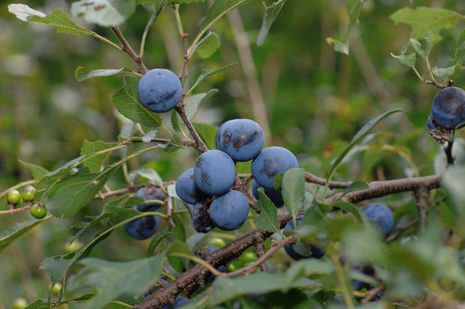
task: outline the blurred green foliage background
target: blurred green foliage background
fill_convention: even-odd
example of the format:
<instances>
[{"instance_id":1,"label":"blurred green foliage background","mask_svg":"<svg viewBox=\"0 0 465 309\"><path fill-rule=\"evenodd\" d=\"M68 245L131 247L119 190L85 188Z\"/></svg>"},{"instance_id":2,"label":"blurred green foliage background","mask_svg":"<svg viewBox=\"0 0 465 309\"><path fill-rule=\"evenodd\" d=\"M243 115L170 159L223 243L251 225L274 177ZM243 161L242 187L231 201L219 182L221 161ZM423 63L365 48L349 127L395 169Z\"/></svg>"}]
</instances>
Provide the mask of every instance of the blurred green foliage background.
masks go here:
<instances>
[{"instance_id":1,"label":"blurred green foliage background","mask_svg":"<svg viewBox=\"0 0 465 309\"><path fill-rule=\"evenodd\" d=\"M392 108L401 108L405 112L389 118L375 130L370 146L359 147L338 172L337 179L360 180L387 179L434 172L433 160L440 147L427 135L426 124L433 96L438 90L432 86L422 84L411 70L399 64L390 54L400 52L408 43L410 29L404 25L395 25L388 17L398 9L408 6L442 7L465 14L465 2L452 0L366 0L360 16L360 22L351 35L351 54L347 56L337 53L326 42L327 37L345 33L349 20L343 0L319 0L305 1L289 0L274 24L264 46L254 44L261 24L263 9L261 1L251 1L239 10L244 31L231 19L225 18L214 27L221 39L221 47L210 59L193 58L190 75L193 79L204 69L214 69L236 62L240 63L200 84L198 92L213 88L220 89L199 111L196 121L218 125L225 120L237 117L257 118L251 102L263 96L271 131L270 143L287 147L297 154L303 166L314 173L324 176L330 162L350 140L357 130L368 120ZM111 97L122 85L121 76L77 82L74 77L74 69L82 64L89 69L132 67L129 59L92 38L57 34L51 27L21 22L8 12L7 5L13 1L1 1L0 11L0 191L29 178L28 171L18 164L18 158L52 169L78 156L83 139L115 141L121 127L114 114ZM37 269L43 257L59 253L69 233L69 222L46 224L7 250L0 258L0 304L21 296L31 299L46 292L48 277ZM174 15L170 9L165 9L149 34L144 60L149 68L164 67L181 73L183 46L176 29ZM179 151L175 153L156 153L146 157L147 164L156 169L164 179L173 179L195 159L188 152ZM443 37L431 55L433 65L445 66L454 53L460 31L459 27L441 33ZM129 40L137 47L150 13L140 5L136 12L122 28ZM185 30L194 36L204 12L204 4L182 6L181 13ZM142 252L141 248L108 241L105 247L112 257L126 258ZM67 11L72 0L21 1L44 12L60 7ZM250 47L256 74L246 76L249 69L241 53ZM97 32L115 41L113 34L108 29L96 27ZM246 46L238 46L238 41L244 35L248 38ZM459 87L465 81L462 74L454 77ZM251 81L258 80L259 89L251 88ZM1 218L0 228L11 221ZM397 199L395 204L407 201Z\"/></svg>"}]
</instances>

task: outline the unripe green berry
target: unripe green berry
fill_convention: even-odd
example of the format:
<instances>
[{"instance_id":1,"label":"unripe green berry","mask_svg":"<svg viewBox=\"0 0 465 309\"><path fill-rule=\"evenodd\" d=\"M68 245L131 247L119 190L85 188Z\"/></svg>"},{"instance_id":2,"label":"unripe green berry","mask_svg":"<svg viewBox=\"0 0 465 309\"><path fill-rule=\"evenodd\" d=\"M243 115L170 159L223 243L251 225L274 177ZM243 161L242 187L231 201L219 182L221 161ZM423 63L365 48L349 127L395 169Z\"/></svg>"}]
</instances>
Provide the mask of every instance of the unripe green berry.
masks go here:
<instances>
[{"instance_id":1,"label":"unripe green berry","mask_svg":"<svg viewBox=\"0 0 465 309\"><path fill-rule=\"evenodd\" d=\"M227 266L227 272L233 272L237 270L237 268L233 263L229 263Z\"/></svg>"},{"instance_id":2,"label":"unripe green berry","mask_svg":"<svg viewBox=\"0 0 465 309\"><path fill-rule=\"evenodd\" d=\"M249 263L254 262L257 260L256 254L252 252L245 252L240 256L239 261L244 264L244 265Z\"/></svg>"},{"instance_id":3,"label":"unripe green berry","mask_svg":"<svg viewBox=\"0 0 465 309\"><path fill-rule=\"evenodd\" d=\"M12 305L12 309L23 309L27 307L28 305L27 301L23 298L17 298L13 301Z\"/></svg>"},{"instance_id":4,"label":"unripe green berry","mask_svg":"<svg viewBox=\"0 0 465 309\"><path fill-rule=\"evenodd\" d=\"M8 203L14 205L20 204L19 203L21 199L21 195L19 191L17 190L11 190L8 192L7 199Z\"/></svg>"},{"instance_id":5,"label":"unripe green berry","mask_svg":"<svg viewBox=\"0 0 465 309\"><path fill-rule=\"evenodd\" d=\"M226 244L224 240L220 238L216 237L215 238L211 238L208 242L209 245L219 248L223 248Z\"/></svg>"},{"instance_id":6,"label":"unripe green berry","mask_svg":"<svg viewBox=\"0 0 465 309\"><path fill-rule=\"evenodd\" d=\"M36 192L37 192L36 188L30 185L29 185L25 187L21 194L21 196L24 202L30 202L34 200Z\"/></svg>"},{"instance_id":7,"label":"unripe green berry","mask_svg":"<svg viewBox=\"0 0 465 309\"><path fill-rule=\"evenodd\" d=\"M58 283L55 283L52 287L52 291L51 289L52 294L56 296L56 295L60 295L62 288L62 284L57 282Z\"/></svg>"},{"instance_id":8,"label":"unripe green berry","mask_svg":"<svg viewBox=\"0 0 465 309\"><path fill-rule=\"evenodd\" d=\"M75 240L71 243L69 243L64 246L64 251L69 254L69 253L73 253L81 248L83 244L78 240Z\"/></svg>"},{"instance_id":9,"label":"unripe green berry","mask_svg":"<svg viewBox=\"0 0 465 309\"><path fill-rule=\"evenodd\" d=\"M31 214L34 218L39 219L43 219L47 214L47 210L45 206L43 204L39 203L35 203L32 207L30 211Z\"/></svg>"}]
</instances>

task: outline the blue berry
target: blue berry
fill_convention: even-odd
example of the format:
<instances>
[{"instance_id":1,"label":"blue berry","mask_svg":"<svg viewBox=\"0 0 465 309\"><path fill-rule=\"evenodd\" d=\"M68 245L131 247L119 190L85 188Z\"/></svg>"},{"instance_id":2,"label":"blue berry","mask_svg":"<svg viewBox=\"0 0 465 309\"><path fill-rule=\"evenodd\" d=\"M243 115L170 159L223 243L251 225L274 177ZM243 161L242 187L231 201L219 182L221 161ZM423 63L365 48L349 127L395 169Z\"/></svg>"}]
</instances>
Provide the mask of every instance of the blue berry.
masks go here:
<instances>
[{"instance_id":1,"label":"blue berry","mask_svg":"<svg viewBox=\"0 0 465 309\"><path fill-rule=\"evenodd\" d=\"M208 245L207 248L208 253L213 253L219 249L218 247L210 245ZM224 265L219 265L221 266L217 267L218 271L222 272L226 272L226 266Z\"/></svg>"},{"instance_id":2,"label":"blue berry","mask_svg":"<svg viewBox=\"0 0 465 309\"><path fill-rule=\"evenodd\" d=\"M192 224L195 231L199 233L206 233L213 229L213 224L208 214L208 208L205 204L199 203L197 203L190 207L192 220Z\"/></svg>"},{"instance_id":3,"label":"blue berry","mask_svg":"<svg viewBox=\"0 0 465 309\"><path fill-rule=\"evenodd\" d=\"M248 119L234 119L236 120L231 120L224 123L219 127L216 137L216 148L225 152L235 161L249 161L256 157L260 152L264 143L264 136L263 131L257 123Z\"/></svg>"},{"instance_id":4,"label":"blue berry","mask_svg":"<svg viewBox=\"0 0 465 309\"><path fill-rule=\"evenodd\" d=\"M185 202L189 204L194 204L205 199L205 195L198 189L195 183L194 170L195 169L191 168L182 173L178 178L176 182L176 194Z\"/></svg>"},{"instance_id":5,"label":"blue berry","mask_svg":"<svg viewBox=\"0 0 465 309\"><path fill-rule=\"evenodd\" d=\"M456 87L448 87L443 89L438 93L436 95L433 100L432 111L432 116L435 121L442 127L450 130L455 129L456 126L465 121L465 91L460 88Z\"/></svg>"},{"instance_id":6,"label":"blue berry","mask_svg":"<svg viewBox=\"0 0 465 309\"><path fill-rule=\"evenodd\" d=\"M246 219L248 215L249 210L248 201L247 197L242 193L236 190L232 190L224 195L216 198L210 206L210 217L214 224L218 227L224 230L233 230L237 229L242 226Z\"/></svg>"},{"instance_id":7,"label":"blue berry","mask_svg":"<svg viewBox=\"0 0 465 309\"><path fill-rule=\"evenodd\" d=\"M125 229L128 234L132 237L138 240L143 240L149 238L155 234L159 226L160 222L160 218L156 216L143 216L145 217L138 218L129 222L125 224Z\"/></svg>"},{"instance_id":8,"label":"blue berry","mask_svg":"<svg viewBox=\"0 0 465 309\"><path fill-rule=\"evenodd\" d=\"M393 214L390 208L383 204L370 204L362 209L362 212L368 219L383 235L385 238L392 231L394 224L394 219Z\"/></svg>"},{"instance_id":9,"label":"blue berry","mask_svg":"<svg viewBox=\"0 0 465 309\"><path fill-rule=\"evenodd\" d=\"M152 69L145 74L140 80L138 84L138 94L140 103L149 110L159 113L169 111L176 107L177 103L179 102L182 95L182 85L177 75L170 70L162 69Z\"/></svg>"},{"instance_id":10,"label":"blue berry","mask_svg":"<svg viewBox=\"0 0 465 309\"><path fill-rule=\"evenodd\" d=\"M163 202L166 198L166 194L159 188L153 185L149 184L139 189L136 193L137 197L147 201L152 201L150 202L144 203L138 206L137 205L137 210L142 212L149 211L154 211L158 210L162 205L163 207Z\"/></svg>"},{"instance_id":11,"label":"blue berry","mask_svg":"<svg viewBox=\"0 0 465 309\"><path fill-rule=\"evenodd\" d=\"M296 251L293 245L294 244L286 244L284 247L285 251L291 258L295 260L299 260L307 258L315 258L319 259L320 258L325 254L324 250L316 246L310 245L310 249L311 253L310 255L303 255ZM293 220L291 220L284 226L284 231L290 231L294 230L294 225ZM296 221L298 226L301 222L303 217L299 216Z\"/></svg>"},{"instance_id":12,"label":"blue berry","mask_svg":"<svg viewBox=\"0 0 465 309\"><path fill-rule=\"evenodd\" d=\"M253 160L252 165L252 174L257 183L265 188L272 189L274 184L276 174L281 174L292 168L298 167L298 163L297 159L292 152L282 147L269 147L262 150L258 156Z\"/></svg>"},{"instance_id":13,"label":"blue berry","mask_svg":"<svg viewBox=\"0 0 465 309\"><path fill-rule=\"evenodd\" d=\"M195 185L203 192L210 195L221 195L230 190L235 181L235 176L236 174L234 161L224 152L217 150L209 150L199 156L195 163L194 170Z\"/></svg>"},{"instance_id":14,"label":"blue berry","mask_svg":"<svg viewBox=\"0 0 465 309\"><path fill-rule=\"evenodd\" d=\"M276 207L282 207L284 204L282 193L282 189L278 189L270 188L272 189L264 188L264 192L267 197L271 200ZM258 195L258 190L260 187L256 181L252 179L252 192L254 197L258 200L259 196Z\"/></svg>"}]
</instances>

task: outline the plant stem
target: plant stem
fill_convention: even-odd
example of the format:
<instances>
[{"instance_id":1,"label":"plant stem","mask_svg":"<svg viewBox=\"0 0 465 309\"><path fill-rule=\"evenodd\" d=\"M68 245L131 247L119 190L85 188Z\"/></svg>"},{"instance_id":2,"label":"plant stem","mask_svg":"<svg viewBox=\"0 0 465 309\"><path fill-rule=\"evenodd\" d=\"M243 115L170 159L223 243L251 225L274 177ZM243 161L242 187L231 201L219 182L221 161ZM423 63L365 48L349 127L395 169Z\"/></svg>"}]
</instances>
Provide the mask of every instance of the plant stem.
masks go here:
<instances>
[{"instance_id":1,"label":"plant stem","mask_svg":"<svg viewBox=\"0 0 465 309\"><path fill-rule=\"evenodd\" d=\"M148 71L140 56L136 54L134 50L129 43L123 34L118 26L113 26L115 27L111 27L112 30L121 42L122 46L121 50L125 52L137 66L137 72L144 74Z\"/></svg>"}]
</instances>

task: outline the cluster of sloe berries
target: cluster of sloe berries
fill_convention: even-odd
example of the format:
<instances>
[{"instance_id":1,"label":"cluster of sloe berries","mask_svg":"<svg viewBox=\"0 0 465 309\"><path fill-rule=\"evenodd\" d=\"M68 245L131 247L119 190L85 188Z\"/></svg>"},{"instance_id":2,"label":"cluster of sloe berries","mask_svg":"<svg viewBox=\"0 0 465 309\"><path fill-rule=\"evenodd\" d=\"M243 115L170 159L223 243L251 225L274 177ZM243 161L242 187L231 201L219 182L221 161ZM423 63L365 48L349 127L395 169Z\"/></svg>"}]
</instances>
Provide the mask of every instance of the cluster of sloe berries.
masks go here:
<instances>
[{"instance_id":1,"label":"cluster of sloe berries","mask_svg":"<svg viewBox=\"0 0 465 309\"><path fill-rule=\"evenodd\" d=\"M29 186L24 187L21 192L15 189L9 190L7 196L7 200L9 207L14 209L24 207L30 207L30 212L33 217L39 219L43 219L47 214L47 210L45 206L41 202L35 201L35 198L37 191L35 187L31 185L27 185Z\"/></svg>"},{"instance_id":2,"label":"cluster of sloe berries","mask_svg":"<svg viewBox=\"0 0 465 309\"><path fill-rule=\"evenodd\" d=\"M129 235L134 238L140 240L148 239L154 235L158 229L160 224L160 217L153 215L148 215L133 220L125 224L125 229L128 234ZM159 208L163 206L166 195L161 189L151 184L147 184L146 186L142 187L136 192L136 196L145 202L135 207L135 210L142 212L155 212L159 210Z\"/></svg>"},{"instance_id":3,"label":"cluster of sloe berries","mask_svg":"<svg viewBox=\"0 0 465 309\"><path fill-rule=\"evenodd\" d=\"M448 87L443 89L434 97L432 107L432 114L430 119L433 123L438 125L443 128L449 131L453 130L462 123L465 122L465 92L463 89L456 87Z\"/></svg>"},{"instance_id":4,"label":"cluster of sloe berries","mask_svg":"<svg viewBox=\"0 0 465 309\"><path fill-rule=\"evenodd\" d=\"M275 175L284 173L291 168L298 167L297 158L287 149L280 147L270 147L262 149L264 142L264 136L262 128L254 121L247 119L235 119L225 122L220 126L215 139L217 149L206 151L197 158L194 167L183 172L176 181L176 192L179 198L191 206L194 229L199 232L207 232L215 227L225 230L235 230L242 226L248 216L249 208L249 202L247 196L240 191L234 189L237 178L235 162L252 161L253 191L256 198L258 188L263 187L266 193L278 208L283 205L281 191L274 188Z\"/></svg>"}]
</instances>

